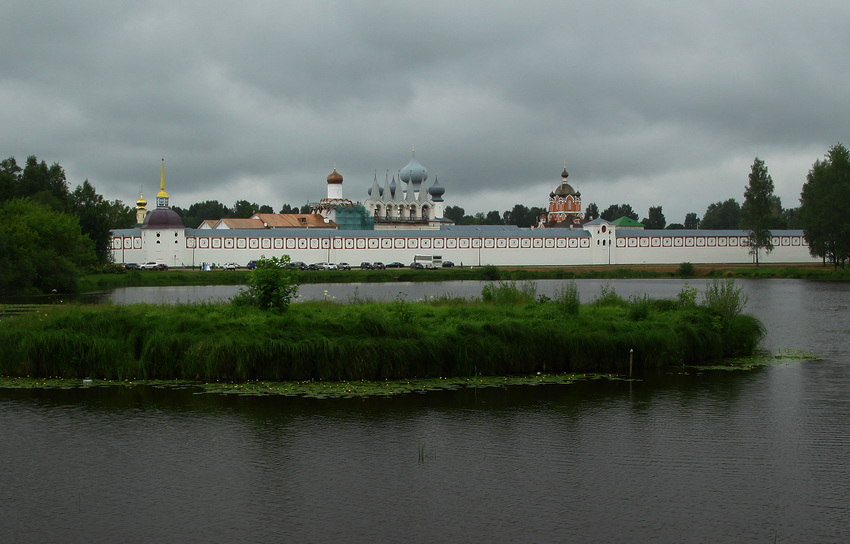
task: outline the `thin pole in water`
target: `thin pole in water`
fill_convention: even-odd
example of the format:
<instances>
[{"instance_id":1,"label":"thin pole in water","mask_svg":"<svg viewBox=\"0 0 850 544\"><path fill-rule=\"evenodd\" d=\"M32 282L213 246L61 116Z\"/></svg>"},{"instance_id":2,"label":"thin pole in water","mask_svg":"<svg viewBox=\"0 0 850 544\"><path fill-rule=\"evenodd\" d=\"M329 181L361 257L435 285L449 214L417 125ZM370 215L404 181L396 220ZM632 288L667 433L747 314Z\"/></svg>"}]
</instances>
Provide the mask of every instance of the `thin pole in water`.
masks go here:
<instances>
[{"instance_id":1,"label":"thin pole in water","mask_svg":"<svg viewBox=\"0 0 850 544\"><path fill-rule=\"evenodd\" d=\"M632 376L633 364L633 360L634 350L632 349L630 349L630 357L629 374L630 378Z\"/></svg>"}]
</instances>

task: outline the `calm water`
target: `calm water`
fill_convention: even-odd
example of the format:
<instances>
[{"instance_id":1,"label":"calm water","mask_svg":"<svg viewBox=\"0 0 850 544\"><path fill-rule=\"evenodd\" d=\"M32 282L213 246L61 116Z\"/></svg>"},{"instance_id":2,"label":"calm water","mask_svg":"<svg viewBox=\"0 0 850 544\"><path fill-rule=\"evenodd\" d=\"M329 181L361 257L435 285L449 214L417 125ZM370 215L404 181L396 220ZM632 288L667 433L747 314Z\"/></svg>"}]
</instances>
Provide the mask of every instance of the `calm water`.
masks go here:
<instances>
[{"instance_id":1,"label":"calm water","mask_svg":"<svg viewBox=\"0 0 850 544\"><path fill-rule=\"evenodd\" d=\"M771 330L766 347L816 350L824 360L793 361L748 372L691 372L647 376L636 382L598 381L559 386L457 391L372 399L318 400L282 398L235 398L140 387L53 391L0 391L0 533L4 542L206 542L210 541L385 542L775 542L850 542L850 317L850 285L776 280L742 283L750 294L750 311L760 316ZM618 293L673 296L683 282L658 280L611 281ZM405 293L408 300L447 292L463 296L480 293L480 285L448 289ZM603 282L582 281L579 286L585 301L597 293ZM317 296L348 296L336 286L321 286ZM398 296L399 284L373 286L390 298ZM555 285L538 281L542 293Z\"/></svg>"}]
</instances>

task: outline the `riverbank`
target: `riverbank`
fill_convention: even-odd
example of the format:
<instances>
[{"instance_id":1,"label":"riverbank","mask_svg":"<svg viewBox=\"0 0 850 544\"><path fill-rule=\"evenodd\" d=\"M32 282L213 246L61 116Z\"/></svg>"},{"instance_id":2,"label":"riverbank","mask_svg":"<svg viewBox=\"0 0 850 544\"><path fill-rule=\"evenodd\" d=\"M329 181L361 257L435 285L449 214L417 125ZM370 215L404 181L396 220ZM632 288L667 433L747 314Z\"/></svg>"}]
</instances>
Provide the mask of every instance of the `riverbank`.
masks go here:
<instances>
[{"instance_id":1,"label":"riverbank","mask_svg":"<svg viewBox=\"0 0 850 544\"><path fill-rule=\"evenodd\" d=\"M401 282L509 280L576 279L673 278L776 278L850 281L850 270L834 270L830 267L817 264L801 263L787 266L695 265L690 266L676 265L586 266L556 267L500 267L488 266L468 268L457 267L434 270L391 269L387 270L345 270L299 271L298 276L299 283L378 283ZM244 269L203 271L195 269L172 269L166 272L133 270L117 274L92 274L85 276L81 282L82 293L112 288L134 286L211 285L242 285L246 283L248 271Z\"/></svg>"},{"instance_id":2,"label":"riverbank","mask_svg":"<svg viewBox=\"0 0 850 544\"><path fill-rule=\"evenodd\" d=\"M129 379L250 380L285 381L324 380L340 381L579 372L627 373L633 349L633 367L638 370L664 368L673 365L708 363L726 357L751 355L765 331L757 318L732 312L727 314L694 303L696 294L678 300L623 299L608 289L590 304L581 305L566 291L550 299L503 282L481 301L443 297L427 301L409 302L401 297L390 303L350 300L347 304L325 301L299 303L280 315L228 304L101 306L58 305L0 320L0 375L121 380Z\"/></svg>"}]
</instances>

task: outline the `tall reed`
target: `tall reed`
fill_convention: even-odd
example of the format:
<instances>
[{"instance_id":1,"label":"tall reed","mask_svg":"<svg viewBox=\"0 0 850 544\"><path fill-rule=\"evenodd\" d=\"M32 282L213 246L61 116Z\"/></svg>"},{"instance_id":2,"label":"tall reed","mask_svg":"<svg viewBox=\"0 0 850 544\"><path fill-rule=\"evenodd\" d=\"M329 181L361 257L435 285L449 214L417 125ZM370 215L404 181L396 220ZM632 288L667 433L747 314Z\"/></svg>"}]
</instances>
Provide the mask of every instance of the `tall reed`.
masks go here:
<instances>
[{"instance_id":1,"label":"tall reed","mask_svg":"<svg viewBox=\"0 0 850 544\"><path fill-rule=\"evenodd\" d=\"M634 364L646 368L711 361L726 355L752 353L764 331L757 319L741 314L719 324L714 313L702 306L679 307L678 303L655 304L637 321L627 302L609 293L603 298L612 303L583 306L579 315L563 311L556 300L503 304L488 304L478 301L403 301L402 307L379 303L336 304L321 301L296 304L283 314L266 313L255 308L216 304L173 306L59 306L0 320L0 374L45 377L128 379L252 380L346 380L517 374L541 372L597 371L618 372L628 368L629 350L634 349Z\"/></svg>"}]
</instances>

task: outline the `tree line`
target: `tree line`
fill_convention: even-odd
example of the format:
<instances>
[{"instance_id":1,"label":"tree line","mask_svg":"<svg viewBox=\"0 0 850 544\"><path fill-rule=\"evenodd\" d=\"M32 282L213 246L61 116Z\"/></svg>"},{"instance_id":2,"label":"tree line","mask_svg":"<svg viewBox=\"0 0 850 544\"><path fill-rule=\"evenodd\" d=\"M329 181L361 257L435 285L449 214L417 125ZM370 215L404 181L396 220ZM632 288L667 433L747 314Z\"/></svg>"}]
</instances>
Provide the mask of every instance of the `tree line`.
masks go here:
<instances>
[{"instance_id":1,"label":"tree line","mask_svg":"<svg viewBox=\"0 0 850 544\"><path fill-rule=\"evenodd\" d=\"M86 179L71 192L64 171L57 162L49 166L30 155L22 168L13 157L0 161L0 294L23 294L37 292L75 292L80 274L92 267L110 262L111 229L133 226L134 211L119 200L110 201L103 198Z\"/></svg>"}]
</instances>

